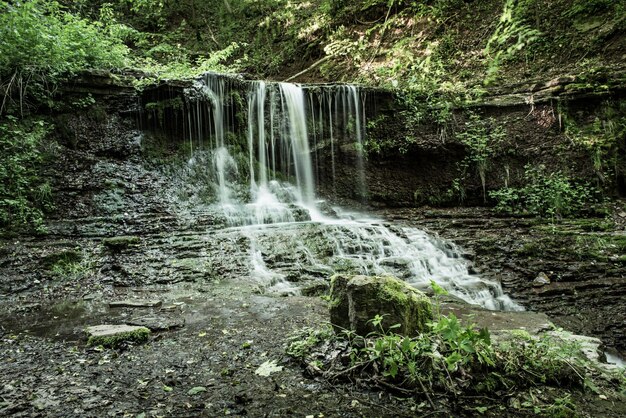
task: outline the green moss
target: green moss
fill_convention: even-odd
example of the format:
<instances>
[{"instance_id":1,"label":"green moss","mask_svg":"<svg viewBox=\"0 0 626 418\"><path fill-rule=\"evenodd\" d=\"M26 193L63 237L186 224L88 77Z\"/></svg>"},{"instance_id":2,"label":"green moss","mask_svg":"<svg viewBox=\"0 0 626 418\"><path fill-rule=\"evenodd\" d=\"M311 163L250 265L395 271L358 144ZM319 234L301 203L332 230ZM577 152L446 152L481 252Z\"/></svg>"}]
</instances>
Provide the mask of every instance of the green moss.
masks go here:
<instances>
[{"instance_id":1,"label":"green moss","mask_svg":"<svg viewBox=\"0 0 626 418\"><path fill-rule=\"evenodd\" d=\"M396 325L401 325L394 331L406 335L414 335L427 331L427 322L433 319L432 303L426 295L401 280L388 276L361 276L335 275L331 280L330 306L331 321L338 331L349 329L360 335L366 335L371 332L380 331L379 327L384 330L394 329ZM377 316L383 316L379 326L374 325L370 320Z\"/></svg>"},{"instance_id":2,"label":"green moss","mask_svg":"<svg viewBox=\"0 0 626 418\"><path fill-rule=\"evenodd\" d=\"M409 301L409 297L413 295L415 289L406 283L392 277L388 277L384 279L390 279L384 281L380 289L379 296L382 300L386 300L398 303L404 305Z\"/></svg>"},{"instance_id":3,"label":"green moss","mask_svg":"<svg viewBox=\"0 0 626 418\"><path fill-rule=\"evenodd\" d=\"M427 322L433 319L433 308L428 296L414 288L410 284L390 276L382 278L382 283L378 294L380 299L388 302L396 306L400 307L400 311L410 312L413 314L405 316L407 321L404 325L405 330L410 330L416 323L418 332L423 332L427 330ZM416 312L411 312L414 307L416 308Z\"/></svg>"},{"instance_id":4,"label":"green moss","mask_svg":"<svg viewBox=\"0 0 626 418\"><path fill-rule=\"evenodd\" d=\"M141 344L147 342L151 333L150 329L142 327L134 331L121 333L111 336L90 336L87 343L88 346L101 346L109 348L117 348L123 343L128 343Z\"/></svg>"},{"instance_id":5,"label":"green moss","mask_svg":"<svg viewBox=\"0 0 626 418\"><path fill-rule=\"evenodd\" d=\"M340 274L336 274L331 277L330 284L330 295L329 306L331 309L337 307L341 304L342 300L345 296L345 289L347 282L349 279L348 277Z\"/></svg>"},{"instance_id":6,"label":"green moss","mask_svg":"<svg viewBox=\"0 0 626 418\"><path fill-rule=\"evenodd\" d=\"M106 238L102 240L102 244L106 247L110 249L115 251L119 251L133 245L139 244L141 240L136 236L120 236L116 237Z\"/></svg>"},{"instance_id":7,"label":"green moss","mask_svg":"<svg viewBox=\"0 0 626 418\"><path fill-rule=\"evenodd\" d=\"M543 251L543 247L537 242L530 241L532 242L527 242L523 244L520 248L516 250L516 253L520 256L534 256L538 255Z\"/></svg>"}]
</instances>

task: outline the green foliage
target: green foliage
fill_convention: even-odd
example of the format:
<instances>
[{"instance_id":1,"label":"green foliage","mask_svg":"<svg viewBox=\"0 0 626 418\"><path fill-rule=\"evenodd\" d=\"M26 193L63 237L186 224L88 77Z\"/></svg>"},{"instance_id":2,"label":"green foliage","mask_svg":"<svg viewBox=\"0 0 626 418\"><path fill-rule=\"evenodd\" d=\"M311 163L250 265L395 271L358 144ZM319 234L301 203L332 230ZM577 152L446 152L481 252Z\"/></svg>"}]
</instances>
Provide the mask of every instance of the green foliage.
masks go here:
<instances>
[{"instance_id":1,"label":"green foliage","mask_svg":"<svg viewBox=\"0 0 626 418\"><path fill-rule=\"evenodd\" d=\"M238 71L240 62L238 61L231 65L226 65L225 62L240 48L239 44L233 42L225 48L214 52L208 56L202 56L196 59L193 63L189 62L185 56L176 58L164 64L149 57L141 62L141 67L152 75L137 81L136 86L140 88L147 85L152 84L160 80L182 80L195 78L204 73L209 71L225 73ZM167 50L170 46L164 46Z\"/></svg>"},{"instance_id":2,"label":"green foliage","mask_svg":"<svg viewBox=\"0 0 626 418\"><path fill-rule=\"evenodd\" d=\"M483 198L486 203L486 174L489 167L489 160L495 155L498 145L502 142L506 135L504 128L500 125L497 125L494 118L484 119L474 113L470 113L470 119L466 124L466 129L456 135L460 142L466 147L467 155L461 163L462 177L465 177L469 168L474 166L480 178L483 190Z\"/></svg>"},{"instance_id":3,"label":"green foliage","mask_svg":"<svg viewBox=\"0 0 626 418\"><path fill-rule=\"evenodd\" d=\"M302 359L307 356L314 347L324 341L329 339L333 335L333 331L331 325L326 325L318 329L314 328L305 328L300 331L291 337L286 353L295 358Z\"/></svg>"},{"instance_id":4,"label":"green foliage","mask_svg":"<svg viewBox=\"0 0 626 418\"><path fill-rule=\"evenodd\" d=\"M112 36L102 23L89 21L75 16L62 10L58 2L52 1L33 0L29 1L12 2L0 1L0 77L3 81L2 89L4 96L0 113L13 105L23 112L29 93L33 102L48 102L52 86L64 76L89 68L117 68L125 66L128 49L119 39Z\"/></svg>"},{"instance_id":5,"label":"green foliage","mask_svg":"<svg viewBox=\"0 0 626 418\"><path fill-rule=\"evenodd\" d=\"M524 3L516 0L506 0L503 11L495 31L489 39L485 48L485 53L490 60L485 79L486 84L493 82L503 62L513 59L519 51L537 40L541 34L538 30L533 28L524 21L523 12Z\"/></svg>"},{"instance_id":6,"label":"green foliage","mask_svg":"<svg viewBox=\"0 0 626 418\"><path fill-rule=\"evenodd\" d=\"M318 373L328 378L339 377L356 378L362 381L382 382L406 393L420 394L430 399L430 394L489 394L500 391L511 394L526 388L542 385L551 385L561 388L597 388L586 372L594 367L585 357L579 344L565 341L557 335L532 336L525 331L511 331L500 334L497 341L493 342L488 329L477 330L474 325L463 325L455 315L443 316L431 323L428 331L415 337L409 337L397 334L391 330L383 331L382 316L378 315L370 321L380 330L362 338L348 331L341 335L333 335L327 326L318 332L310 329L293 337L287 353L303 362L310 373ZM575 406L565 397L555 397L553 402L544 398L542 402L533 398L524 401L514 408L548 415L565 411L574 412ZM346 358L350 359L349 364L344 363Z\"/></svg>"},{"instance_id":7,"label":"green foliage","mask_svg":"<svg viewBox=\"0 0 626 418\"><path fill-rule=\"evenodd\" d=\"M573 144L582 147L587 151L597 178L599 186L610 185L614 178L626 175L626 169L621 162L620 152L626 144L626 101L607 101L595 109L593 113L584 121L577 120L564 111L563 116L566 134Z\"/></svg>"},{"instance_id":8,"label":"green foliage","mask_svg":"<svg viewBox=\"0 0 626 418\"><path fill-rule=\"evenodd\" d=\"M598 190L587 184L577 184L571 178L560 171L548 172L543 165L537 167L526 165L524 176L525 186L518 188L508 187L495 191L490 192L490 197L496 200L497 204L494 210L504 213L527 213L538 216L545 216L551 219L579 215L586 211L590 211L590 205L597 201Z\"/></svg>"},{"instance_id":9,"label":"green foliage","mask_svg":"<svg viewBox=\"0 0 626 418\"><path fill-rule=\"evenodd\" d=\"M463 327L454 315L442 316L438 321L430 324L431 331L412 338L396 334L391 331L384 332L381 323L383 317L377 316L370 321L381 330L364 338L350 335L353 340L351 356L353 365L361 363L371 365L381 373L383 377L395 381L409 382L409 386L427 383L431 387L437 384L446 384L446 374L453 372L468 371L473 368L480 368L482 364L493 365L493 357L488 330L475 331L473 325Z\"/></svg>"},{"instance_id":10,"label":"green foliage","mask_svg":"<svg viewBox=\"0 0 626 418\"><path fill-rule=\"evenodd\" d=\"M44 138L50 130L50 125L39 119L25 119L21 121L9 115L4 122L0 122L0 227L17 228L29 228L33 227L39 230L43 230L43 211L52 209L50 185L39 177L39 167L43 160L43 155L41 151L41 144Z\"/></svg>"}]
</instances>

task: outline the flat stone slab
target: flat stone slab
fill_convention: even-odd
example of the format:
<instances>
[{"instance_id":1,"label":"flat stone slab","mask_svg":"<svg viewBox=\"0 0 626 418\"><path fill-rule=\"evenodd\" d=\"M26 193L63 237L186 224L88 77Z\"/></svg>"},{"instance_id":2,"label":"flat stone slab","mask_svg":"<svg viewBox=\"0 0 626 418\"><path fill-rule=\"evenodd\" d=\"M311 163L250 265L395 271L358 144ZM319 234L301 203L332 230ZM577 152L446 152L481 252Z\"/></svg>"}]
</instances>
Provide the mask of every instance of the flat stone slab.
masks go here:
<instances>
[{"instance_id":1,"label":"flat stone slab","mask_svg":"<svg viewBox=\"0 0 626 418\"><path fill-rule=\"evenodd\" d=\"M98 325L87 327L85 330L88 336L88 345L101 345L107 347L115 348L123 342L142 343L147 341L151 332L148 328L141 326L119 325Z\"/></svg>"},{"instance_id":2,"label":"flat stone slab","mask_svg":"<svg viewBox=\"0 0 626 418\"><path fill-rule=\"evenodd\" d=\"M488 328L491 332L504 331L514 329L520 329L525 330L531 334L535 335L552 329L551 322L548 316L542 313L527 311L492 311L473 305L452 302L442 304L442 313L448 315L451 313L462 319L467 323L473 323L482 328Z\"/></svg>"},{"instance_id":3,"label":"flat stone slab","mask_svg":"<svg viewBox=\"0 0 626 418\"><path fill-rule=\"evenodd\" d=\"M127 324L135 326L142 326L147 328L153 331L164 331L185 326L185 322L183 318L174 318L155 316L141 316L143 317L134 318L127 322Z\"/></svg>"},{"instance_id":4,"label":"flat stone slab","mask_svg":"<svg viewBox=\"0 0 626 418\"><path fill-rule=\"evenodd\" d=\"M109 303L109 307L114 308L124 307L139 308L160 307L163 301L157 300L140 300L130 299L128 300L114 301Z\"/></svg>"}]
</instances>

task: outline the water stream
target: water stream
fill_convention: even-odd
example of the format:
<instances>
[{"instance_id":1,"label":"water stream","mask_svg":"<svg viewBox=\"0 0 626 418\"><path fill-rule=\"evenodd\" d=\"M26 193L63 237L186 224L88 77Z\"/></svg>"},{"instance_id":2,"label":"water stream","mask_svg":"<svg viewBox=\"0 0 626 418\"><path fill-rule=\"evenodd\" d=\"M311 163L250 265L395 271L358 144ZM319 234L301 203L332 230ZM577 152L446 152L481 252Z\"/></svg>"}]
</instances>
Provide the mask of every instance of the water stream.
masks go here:
<instances>
[{"instance_id":1,"label":"water stream","mask_svg":"<svg viewBox=\"0 0 626 418\"><path fill-rule=\"evenodd\" d=\"M216 234L244 236L249 246L247 253L250 275L266 293L297 294L304 277L327 277L336 272L383 275L392 274L422 289L427 289L432 279L453 295L489 309L522 310L502 290L498 283L468 273L467 263L455 246L416 228L394 226L385 221L328 207L315 195L315 183L327 161L321 162L318 148L325 145L330 151L331 178L335 180L338 144L350 144L358 156L355 163L360 174L353 183L364 197L366 188L362 155L363 133L365 124L364 95L357 86L331 86L306 89L294 84L256 81L246 82L247 92L244 98L230 77L207 73L188 95L191 104L187 117L189 149L192 153L189 165L198 164L208 159L194 158L198 152L208 152L212 163L202 168L211 171L206 187L214 191L214 208L225 218L227 227ZM236 119L246 117L246 123L237 124ZM303 277L294 277L294 265L296 270Z\"/></svg>"}]
</instances>

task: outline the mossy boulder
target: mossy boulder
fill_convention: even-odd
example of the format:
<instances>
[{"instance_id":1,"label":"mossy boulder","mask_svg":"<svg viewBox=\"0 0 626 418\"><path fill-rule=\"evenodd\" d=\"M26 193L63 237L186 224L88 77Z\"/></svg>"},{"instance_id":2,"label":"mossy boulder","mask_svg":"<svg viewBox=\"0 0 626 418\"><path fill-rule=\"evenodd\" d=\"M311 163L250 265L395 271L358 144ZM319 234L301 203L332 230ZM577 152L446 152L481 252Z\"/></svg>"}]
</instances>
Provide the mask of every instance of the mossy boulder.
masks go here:
<instances>
[{"instance_id":1,"label":"mossy boulder","mask_svg":"<svg viewBox=\"0 0 626 418\"><path fill-rule=\"evenodd\" d=\"M330 312L331 322L337 333L346 329L363 336L375 331L382 331L372 325L371 320L377 315L384 316L381 324L383 331L390 330L393 325L400 324L392 331L407 336L415 336L426 330L427 322L433 319L433 314L431 301L426 295L405 282L390 276L355 276L336 274L331 279L331 294Z\"/></svg>"},{"instance_id":2,"label":"mossy boulder","mask_svg":"<svg viewBox=\"0 0 626 418\"><path fill-rule=\"evenodd\" d=\"M88 340L87 345L92 346L101 346L111 348L116 348L125 343L139 344L147 342L151 333L147 327L141 326L117 325L100 325L88 327L85 331L88 336Z\"/></svg>"},{"instance_id":3,"label":"mossy boulder","mask_svg":"<svg viewBox=\"0 0 626 418\"><path fill-rule=\"evenodd\" d=\"M120 251L129 247L136 245L140 243L140 238L136 236L116 236L118 237L104 238L101 243L106 247L113 251Z\"/></svg>"}]
</instances>

